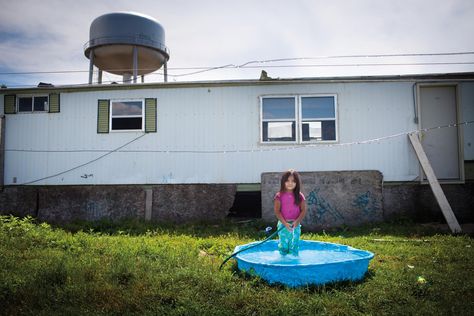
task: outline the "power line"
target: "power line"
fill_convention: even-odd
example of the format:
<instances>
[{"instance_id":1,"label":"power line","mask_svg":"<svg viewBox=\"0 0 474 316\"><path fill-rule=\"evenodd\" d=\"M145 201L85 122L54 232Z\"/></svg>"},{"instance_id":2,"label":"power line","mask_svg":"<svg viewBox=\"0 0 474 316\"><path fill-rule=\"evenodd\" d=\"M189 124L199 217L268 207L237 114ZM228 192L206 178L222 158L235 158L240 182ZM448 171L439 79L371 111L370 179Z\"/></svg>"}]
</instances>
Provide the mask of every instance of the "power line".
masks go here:
<instances>
[{"instance_id":1,"label":"power line","mask_svg":"<svg viewBox=\"0 0 474 316\"><path fill-rule=\"evenodd\" d=\"M398 57L407 57L450 56L473 55L474 51L469 51L465 52L454 52L432 53L415 53L393 54L375 54L343 55L334 55L307 57L285 58L249 61L242 64L230 64L219 66L207 66L185 67L168 67L169 70L204 70L202 71L197 71L189 74L189 75L197 73L225 68L254 68L247 65L253 64L272 63L277 62L328 59L359 58L375 58ZM58 74L81 73L85 73L89 70L59 70L55 71L36 71L14 72L0 72L0 75L13 75ZM341 66L348 66L359 65L364 66L389 65L391 64L378 63L380 64L344 64ZM125 68L108 69L109 72L119 71L126 71L131 69ZM417 63L405 63L403 64L392 64L395 65L417 65ZM143 71L154 70L149 68L141 68L137 71ZM335 65L319 65L322 66L338 66L337 64ZM456 62L448 64L457 64ZM291 65L287 65L287 67L291 67ZM175 76L181 76L181 74Z\"/></svg>"},{"instance_id":2,"label":"power line","mask_svg":"<svg viewBox=\"0 0 474 316\"><path fill-rule=\"evenodd\" d=\"M343 64L315 64L293 65L265 65L265 68L301 68L334 67L365 67L388 66L416 66L439 65L437 66L446 65L474 65L474 62L420 62L418 63L365 63ZM262 67L260 66L238 66L230 64L226 65L208 68L200 67L195 67L173 68L176 69L200 69L202 70L179 74L166 74L171 77L183 77L216 70L223 69L233 70L242 69L257 69ZM124 83L124 80L113 80L103 81L102 79L101 83ZM87 86L90 84L85 82L83 83L69 85L71 86ZM164 72L153 72L146 75L164 75ZM31 87L31 85L14 85L13 87ZM65 72L53 72L56 73L68 73L67 71ZM22 73L25 74L38 74L36 73ZM76 72L88 72L86 71L73 71ZM99 83L97 80L93 83ZM46 73L53 73L51 72L43 72Z\"/></svg>"},{"instance_id":3,"label":"power line","mask_svg":"<svg viewBox=\"0 0 474 316\"><path fill-rule=\"evenodd\" d=\"M474 54L474 52L467 51L469 52L453 52L431 53L416 53L394 54L370 54L348 55L334 55L310 57L292 58L275 59L254 61L247 62L239 66L242 67L254 63L262 63L275 62L286 61L305 60L324 59L347 58L369 58L392 57L415 57L438 56L445 56L466 55L470 55Z\"/></svg>"},{"instance_id":4,"label":"power line","mask_svg":"<svg viewBox=\"0 0 474 316\"><path fill-rule=\"evenodd\" d=\"M265 68L303 68L326 67L362 67L369 66L367 67L382 66L415 66L438 65L470 65L474 64L474 62L422 62L418 63L368 63L346 64L316 64L294 65L265 65ZM223 66L221 67L216 67L200 71L193 72L181 74L166 74L169 76L174 77L178 77L191 75L201 73L218 69L248 69L263 68L260 66ZM154 72L153 75L163 75L163 73Z\"/></svg>"},{"instance_id":5,"label":"power line","mask_svg":"<svg viewBox=\"0 0 474 316\"><path fill-rule=\"evenodd\" d=\"M293 67L297 68L306 67L336 67L359 66L402 66L425 65L449 65L462 64L460 65L469 64L474 64L474 62L422 62L418 63L368 63L346 64L315 64L293 65L269 65L264 68L280 68ZM246 66L240 68L262 68L259 66Z\"/></svg>"}]
</instances>

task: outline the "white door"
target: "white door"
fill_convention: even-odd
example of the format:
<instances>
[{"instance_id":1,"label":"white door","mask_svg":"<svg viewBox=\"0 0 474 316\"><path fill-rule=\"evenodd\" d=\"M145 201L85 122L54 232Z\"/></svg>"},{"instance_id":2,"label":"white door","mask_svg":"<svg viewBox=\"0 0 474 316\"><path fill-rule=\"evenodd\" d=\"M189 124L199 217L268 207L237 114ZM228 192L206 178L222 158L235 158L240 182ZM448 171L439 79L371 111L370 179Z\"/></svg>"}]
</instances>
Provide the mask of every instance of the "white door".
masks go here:
<instances>
[{"instance_id":1,"label":"white door","mask_svg":"<svg viewBox=\"0 0 474 316\"><path fill-rule=\"evenodd\" d=\"M459 158L459 140L457 127L436 128L436 127L444 126L457 123L456 86L420 86L420 110L421 128L435 128L426 132L422 132L421 142L437 178L440 180L459 180L461 176Z\"/></svg>"}]
</instances>

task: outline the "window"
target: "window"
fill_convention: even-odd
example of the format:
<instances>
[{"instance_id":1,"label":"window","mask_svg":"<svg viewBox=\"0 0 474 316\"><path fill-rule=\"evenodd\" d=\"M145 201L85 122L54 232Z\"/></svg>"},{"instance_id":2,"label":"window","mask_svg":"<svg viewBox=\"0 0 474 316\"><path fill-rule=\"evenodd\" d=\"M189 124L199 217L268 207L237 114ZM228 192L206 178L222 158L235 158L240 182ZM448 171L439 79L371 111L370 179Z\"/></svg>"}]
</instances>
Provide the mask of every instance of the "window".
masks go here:
<instances>
[{"instance_id":1,"label":"window","mask_svg":"<svg viewBox=\"0 0 474 316\"><path fill-rule=\"evenodd\" d=\"M32 112L44 112L48 110L48 96L20 96L17 98L18 102L18 111L19 113Z\"/></svg>"},{"instance_id":2,"label":"window","mask_svg":"<svg viewBox=\"0 0 474 316\"><path fill-rule=\"evenodd\" d=\"M123 100L98 99L97 116L97 133L108 133L112 131L143 131L146 133L157 133L157 98L144 98L146 99Z\"/></svg>"},{"instance_id":3,"label":"window","mask_svg":"<svg viewBox=\"0 0 474 316\"><path fill-rule=\"evenodd\" d=\"M143 130L143 100L111 100L111 131L136 130Z\"/></svg>"},{"instance_id":4,"label":"window","mask_svg":"<svg viewBox=\"0 0 474 316\"><path fill-rule=\"evenodd\" d=\"M261 100L262 106L262 138L263 142L267 142L296 141L296 107L295 105L296 97L266 97Z\"/></svg>"},{"instance_id":5,"label":"window","mask_svg":"<svg viewBox=\"0 0 474 316\"><path fill-rule=\"evenodd\" d=\"M336 141L336 122L335 103L334 96L327 96L321 97L300 97L301 111L301 125L302 129L301 133L303 142L312 141Z\"/></svg>"},{"instance_id":6,"label":"window","mask_svg":"<svg viewBox=\"0 0 474 316\"><path fill-rule=\"evenodd\" d=\"M313 142L336 141L336 124L337 120L336 111L336 95L315 95L317 96L279 97L261 97L261 132L262 136L261 140L263 143L278 142Z\"/></svg>"}]
</instances>

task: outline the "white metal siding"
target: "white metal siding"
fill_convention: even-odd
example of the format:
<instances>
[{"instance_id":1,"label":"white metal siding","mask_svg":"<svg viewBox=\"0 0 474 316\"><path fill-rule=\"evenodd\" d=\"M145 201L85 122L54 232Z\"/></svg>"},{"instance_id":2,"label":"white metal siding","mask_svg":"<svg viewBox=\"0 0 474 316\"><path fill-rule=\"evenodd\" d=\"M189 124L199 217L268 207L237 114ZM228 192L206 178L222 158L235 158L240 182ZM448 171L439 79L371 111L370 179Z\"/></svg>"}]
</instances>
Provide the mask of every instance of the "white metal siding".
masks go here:
<instances>
[{"instance_id":1,"label":"white metal siding","mask_svg":"<svg viewBox=\"0 0 474 316\"><path fill-rule=\"evenodd\" d=\"M466 122L470 121L474 121L474 83L470 82L468 83L462 83L459 85L460 93L459 91L461 105L460 107L461 117L460 121ZM464 160L474 160L474 124L469 124L462 127L463 131L464 155Z\"/></svg>"},{"instance_id":2,"label":"white metal siding","mask_svg":"<svg viewBox=\"0 0 474 316\"><path fill-rule=\"evenodd\" d=\"M119 87L113 91L75 92L61 93L61 113L19 114L7 115L6 149L77 150L112 150L140 136L143 132L114 132L107 134L97 134L97 99L112 99L157 98L157 133L149 133L122 150L152 150L169 152L115 152L93 163L62 175L38 182L34 184L143 184L166 183L259 183L261 172L281 171L291 168L303 171L351 170L373 169L382 171L385 181L407 181L417 179L419 170L418 163L406 136L402 136L368 144L341 146L315 146L290 149L284 146L260 144L259 97L263 95L337 94L338 108L338 133L339 143L348 143L383 137L416 129L413 118L412 82L373 82L369 83L317 83L273 85L192 87L126 90ZM5 157L5 185L13 184L13 177L20 184L56 174L97 158L106 152L40 153L7 151ZM197 153L203 151L229 151L224 153ZM235 152L251 149L255 152ZM192 151L187 153L173 151Z\"/></svg>"}]
</instances>

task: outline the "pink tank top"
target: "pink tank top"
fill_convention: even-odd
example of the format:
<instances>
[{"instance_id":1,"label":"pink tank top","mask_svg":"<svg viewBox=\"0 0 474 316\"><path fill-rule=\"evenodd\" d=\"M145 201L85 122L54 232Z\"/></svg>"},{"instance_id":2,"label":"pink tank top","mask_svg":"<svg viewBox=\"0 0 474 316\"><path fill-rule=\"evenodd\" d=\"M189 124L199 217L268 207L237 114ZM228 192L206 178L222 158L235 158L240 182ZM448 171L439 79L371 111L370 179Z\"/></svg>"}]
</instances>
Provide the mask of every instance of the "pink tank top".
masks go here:
<instances>
[{"instance_id":1,"label":"pink tank top","mask_svg":"<svg viewBox=\"0 0 474 316\"><path fill-rule=\"evenodd\" d=\"M300 206L295 204L295 201L294 196L292 192L279 192L275 195L274 200L279 200L281 204L281 208L280 210L283 217L286 221L291 220L296 220L301 212L300 207ZM300 191L300 195L301 201L305 201L305 197Z\"/></svg>"}]
</instances>

